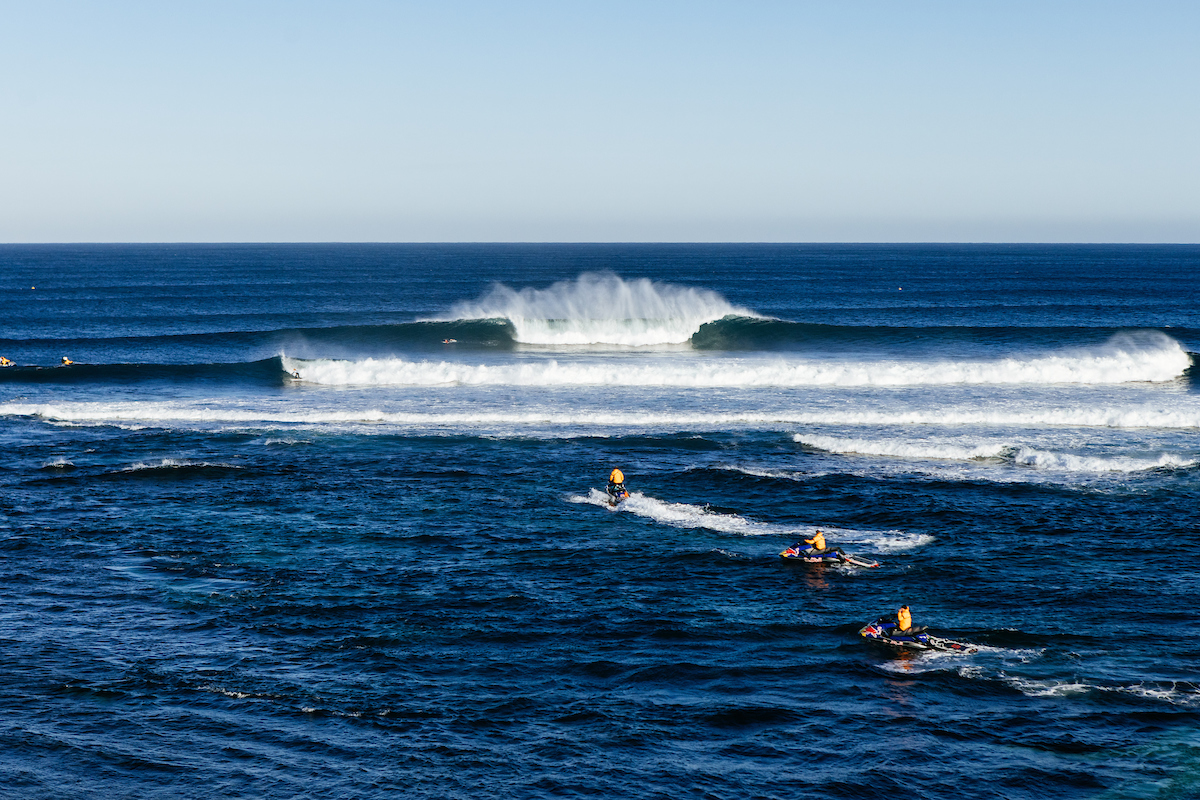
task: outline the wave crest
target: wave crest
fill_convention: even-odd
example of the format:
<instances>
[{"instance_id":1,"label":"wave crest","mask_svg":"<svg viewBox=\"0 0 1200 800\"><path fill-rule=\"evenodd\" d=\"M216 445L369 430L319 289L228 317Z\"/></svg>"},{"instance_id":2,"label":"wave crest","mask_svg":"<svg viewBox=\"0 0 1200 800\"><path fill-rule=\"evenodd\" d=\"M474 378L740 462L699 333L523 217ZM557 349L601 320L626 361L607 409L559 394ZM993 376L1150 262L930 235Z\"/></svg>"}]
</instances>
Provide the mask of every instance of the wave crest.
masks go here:
<instances>
[{"instance_id":1,"label":"wave crest","mask_svg":"<svg viewBox=\"0 0 1200 800\"><path fill-rule=\"evenodd\" d=\"M450 309L451 318L457 320L507 319L513 326L516 341L527 344L643 346L685 344L705 324L731 316L759 317L747 309L735 307L714 291L655 282L644 278L627 281L612 273L583 273L573 280L557 282L544 289L525 288L518 291L497 282L486 295L475 301L458 303Z\"/></svg>"},{"instance_id":2,"label":"wave crest","mask_svg":"<svg viewBox=\"0 0 1200 800\"><path fill-rule=\"evenodd\" d=\"M358 361L282 359L286 371L297 370L305 382L333 385L365 385L441 386L450 385L536 386L658 386L692 388L829 387L947 385L1075 384L1100 385L1133 382L1161 382L1179 378L1192 362L1178 342L1158 332L1142 332L1146 335L1123 334L1098 347L1020 359L1008 358L996 361L840 361L787 358L686 358L656 361L571 359L491 365L449 361L408 360L399 358L367 359Z\"/></svg>"},{"instance_id":3,"label":"wave crest","mask_svg":"<svg viewBox=\"0 0 1200 800\"><path fill-rule=\"evenodd\" d=\"M1155 457L1113 456L1091 456L1043 450L1017 443L993 440L975 443L959 444L849 438L815 435L798 434L793 437L798 444L831 453L891 457L906 459L959 461L1000 460L1014 465L1055 472L1104 473L1109 472L1128 473L1162 469L1186 469L1198 465L1196 460L1163 452Z\"/></svg>"}]
</instances>

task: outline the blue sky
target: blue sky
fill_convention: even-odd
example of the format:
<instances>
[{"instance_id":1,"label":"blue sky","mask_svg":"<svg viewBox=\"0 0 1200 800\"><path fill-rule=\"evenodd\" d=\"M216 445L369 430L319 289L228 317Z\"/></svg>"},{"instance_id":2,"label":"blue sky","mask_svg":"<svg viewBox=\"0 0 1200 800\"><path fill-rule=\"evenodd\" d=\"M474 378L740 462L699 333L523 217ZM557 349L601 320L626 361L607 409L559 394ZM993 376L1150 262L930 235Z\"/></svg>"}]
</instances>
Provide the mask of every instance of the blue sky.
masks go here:
<instances>
[{"instance_id":1,"label":"blue sky","mask_svg":"<svg viewBox=\"0 0 1200 800\"><path fill-rule=\"evenodd\" d=\"M1200 241L1200 4L1180 2L544 2L0 2L0 241Z\"/></svg>"}]
</instances>

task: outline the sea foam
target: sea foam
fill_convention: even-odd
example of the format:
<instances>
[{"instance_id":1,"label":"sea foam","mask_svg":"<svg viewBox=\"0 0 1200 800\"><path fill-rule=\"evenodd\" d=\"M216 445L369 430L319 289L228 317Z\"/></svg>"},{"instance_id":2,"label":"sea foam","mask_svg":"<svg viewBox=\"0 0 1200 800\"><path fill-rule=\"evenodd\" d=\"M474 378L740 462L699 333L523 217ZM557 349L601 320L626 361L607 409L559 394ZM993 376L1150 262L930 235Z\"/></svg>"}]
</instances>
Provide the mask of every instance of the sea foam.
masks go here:
<instances>
[{"instance_id":1,"label":"sea foam","mask_svg":"<svg viewBox=\"0 0 1200 800\"><path fill-rule=\"evenodd\" d=\"M1014 442L993 440L968 444L935 443L885 439L862 439L800 434L796 434L793 440L806 446L832 453L891 457L920 460L941 460L964 461L991 459L1003 460L1016 465L1051 471L1092 473L1115 472L1136 472L1157 469L1179 469L1195 466L1198 461L1166 452L1153 457L1079 455L1045 450Z\"/></svg>"},{"instance_id":2,"label":"sea foam","mask_svg":"<svg viewBox=\"0 0 1200 800\"><path fill-rule=\"evenodd\" d=\"M715 429L727 427L767 428L781 426L857 425L900 426L912 425L959 426L1107 428L1200 428L1200 407L1168 408L1149 406L1018 408L1013 409L965 407L855 411L791 409L787 408L733 412L657 412L641 410L620 411L587 409L571 410L556 407L503 410L480 409L476 411L392 410L375 406L328 408L284 407L272 404L255 407L220 407L156 401L121 402L0 403L0 415L35 417L56 425L250 424L333 425L360 423L463 430L502 427L521 429L533 426L580 429Z\"/></svg>"},{"instance_id":3,"label":"sea foam","mask_svg":"<svg viewBox=\"0 0 1200 800\"><path fill-rule=\"evenodd\" d=\"M835 360L792 358L733 358L673 357L605 359L545 359L499 364L484 364L459 361L389 358L354 360L304 360L282 357L283 367L308 383L345 386L518 386L569 387L578 386L710 388L890 387L934 385L1077 384L1106 385L1133 382L1161 382L1179 378L1191 364L1190 357L1176 341L1158 332L1141 332L1146 335L1122 334L1095 348L1067 350L1047 355L984 361L937 361Z\"/></svg>"}]
</instances>

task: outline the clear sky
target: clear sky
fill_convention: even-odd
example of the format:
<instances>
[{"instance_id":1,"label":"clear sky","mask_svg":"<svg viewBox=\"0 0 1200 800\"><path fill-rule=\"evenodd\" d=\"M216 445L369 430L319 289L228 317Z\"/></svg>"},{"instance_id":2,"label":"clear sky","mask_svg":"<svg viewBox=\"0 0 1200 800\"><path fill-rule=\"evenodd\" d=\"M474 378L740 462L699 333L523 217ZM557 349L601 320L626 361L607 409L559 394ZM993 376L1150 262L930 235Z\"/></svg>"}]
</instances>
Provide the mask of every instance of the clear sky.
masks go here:
<instances>
[{"instance_id":1,"label":"clear sky","mask_svg":"<svg viewBox=\"0 0 1200 800\"><path fill-rule=\"evenodd\" d=\"M521 2L258 2L0 1L0 242L142 241L1200 241L1200 2L830 0L826 2Z\"/></svg>"}]
</instances>

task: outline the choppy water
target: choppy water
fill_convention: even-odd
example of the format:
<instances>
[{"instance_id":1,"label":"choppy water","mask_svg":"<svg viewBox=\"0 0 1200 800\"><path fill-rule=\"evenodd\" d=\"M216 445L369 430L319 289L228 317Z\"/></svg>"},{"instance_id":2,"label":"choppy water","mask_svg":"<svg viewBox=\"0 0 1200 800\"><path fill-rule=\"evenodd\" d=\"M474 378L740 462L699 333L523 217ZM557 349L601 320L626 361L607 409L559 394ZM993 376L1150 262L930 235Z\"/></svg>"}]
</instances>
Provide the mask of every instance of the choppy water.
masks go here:
<instances>
[{"instance_id":1,"label":"choppy water","mask_svg":"<svg viewBox=\"0 0 1200 800\"><path fill-rule=\"evenodd\" d=\"M1190 797L1200 792L1200 685L1196 673L1200 397L1193 354L1200 350L1200 246L268 246L0 247L0 352L18 365L0 370L0 640L0 781L9 797L570 797L588 795L642 797ZM935 632L981 645L976 655L893 655L861 642L858 627L905 602ZM819 527L844 549L884 562L878 570L781 563L777 552ZM619 465L635 494L614 513L604 503L604 478Z\"/></svg>"}]
</instances>

